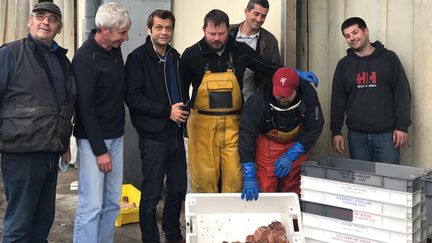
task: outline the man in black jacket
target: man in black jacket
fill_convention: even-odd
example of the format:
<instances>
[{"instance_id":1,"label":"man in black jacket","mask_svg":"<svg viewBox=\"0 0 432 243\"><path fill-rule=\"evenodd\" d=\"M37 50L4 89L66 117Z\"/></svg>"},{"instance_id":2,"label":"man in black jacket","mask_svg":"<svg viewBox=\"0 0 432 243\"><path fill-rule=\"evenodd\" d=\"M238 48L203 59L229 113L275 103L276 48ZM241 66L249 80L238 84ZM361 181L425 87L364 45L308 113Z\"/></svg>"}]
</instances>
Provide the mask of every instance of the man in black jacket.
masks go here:
<instances>
[{"instance_id":1,"label":"man in black jacket","mask_svg":"<svg viewBox=\"0 0 432 243\"><path fill-rule=\"evenodd\" d=\"M405 73L400 61L394 52L385 48L380 42L370 43L369 36L369 31L364 20L357 17L346 19L340 28L349 47L347 55L338 62L333 79L331 106L331 122L330 127L332 134L332 142L334 150L340 153L344 152L344 140L341 132L346 114L347 119L349 150L351 158L369 161L399 163L400 157L399 147L408 141L408 128L411 124L411 97L409 84Z\"/></svg>"},{"instance_id":2,"label":"man in black jacket","mask_svg":"<svg viewBox=\"0 0 432 243\"><path fill-rule=\"evenodd\" d=\"M125 73L122 55L120 47L123 42L128 40L128 33L131 23L128 11L120 4L113 2L107 2L99 6L95 18L96 29L91 31L88 38L77 51L72 62L77 79L78 96L77 117L73 135L77 138L78 151L77 160L79 171L78 202L74 228L73 243L88 242L113 242L114 232L114 224L120 209L119 204L122 191L123 165L123 140L125 119L124 102L124 85Z\"/></svg>"},{"instance_id":3,"label":"man in black jacket","mask_svg":"<svg viewBox=\"0 0 432 243\"><path fill-rule=\"evenodd\" d=\"M157 10L149 15L147 22L147 30L149 35L144 44L137 48L128 56L126 64L126 103L129 109L131 120L139 136L139 146L141 153L143 181L141 187L140 214L140 225L143 242L159 242L159 232L156 219L156 207L161 197L165 174L167 178L167 195L165 201L162 220L163 231L168 242L179 242L183 240L180 229L179 221L182 203L186 193L187 183L185 150L183 136L183 123L187 118L189 113L185 108L181 91L182 87L178 69L179 63L179 53L169 45L173 35L175 24L175 18L169 10Z\"/></svg>"},{"instance_id":4,"label":"man in black jacket","mask_svg":"<svg viewBox=\"0 0 432 243\"><path fill-rule=\"evenodd\" d=\"M47 242L47 238L55 216L55 200L59 158L63 161L70 160L70 153L66 153L69 147L69 141L72 130L71 120L74 110L76 96L75 81L69 61L66 56L67 50L63 49L54 40L55 36L62 30L62 15L58 6L49 2L42 2L35 5L27 23L29 30L28 37L6 44L0 48L0 122L1 126L0 135L0 150L2 154L1 169L4 185L5 196L8 203L4 217L3 239L1 241L5 243L16 242Z\"/></svg>"},{"instance_id":5,"label":"man in black jacket","mask_svg":"<svg viewBox=\"0 0 432 243\"><path fill-rule=\"evenodd\" d=\"M243 171L243 184L242 199L251 200L257 200L259 191L266 192L295 192L300 195L300 164L306 160L306 153L313 145L319 137L324 124L324 120L316 91L312 86L298 77L295 70L290 68L281 68L273 75L273 82L267 82L256 90L247 103L241 116L239 138L239 150Z\"/></svg>"}]
</instances>

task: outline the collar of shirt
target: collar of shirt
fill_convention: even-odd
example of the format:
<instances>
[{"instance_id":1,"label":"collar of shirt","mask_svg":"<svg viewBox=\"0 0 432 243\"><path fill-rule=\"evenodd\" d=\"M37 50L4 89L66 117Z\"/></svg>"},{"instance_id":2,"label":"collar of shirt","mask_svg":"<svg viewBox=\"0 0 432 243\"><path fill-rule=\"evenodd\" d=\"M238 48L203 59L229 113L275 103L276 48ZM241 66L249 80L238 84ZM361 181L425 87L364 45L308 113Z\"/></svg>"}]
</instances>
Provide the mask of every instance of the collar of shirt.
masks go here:
<instances>
[{"instance_id":1,"label":"collar of shirt","mask_svg":"<svg viewBox=\"0 0 432 243\"><path fill-rule=\"evenodd\" d=\"M260 31L259 31L255 34L248 36L240 32L241 27L239 27L239 31L237 33L236 37L236 41L241 42L243 42L250 46L252 49L256 50L256 45L257 47L258 40L260 33Z\"/></svg>"},{"instance_id":2,"label":"collar of shirt","mask_svg":"<svg viewBox=\"0 0 432 243\"><path fill-rule=\"evenodd\" d=\"M236 38L237 39L241 38L242 39L258 39L260 34L260 29L256 34L250 35L249 36L242 33L241 30L241 26L239 26L239 29L237 33Z\"/></svg>"}]
</instances>

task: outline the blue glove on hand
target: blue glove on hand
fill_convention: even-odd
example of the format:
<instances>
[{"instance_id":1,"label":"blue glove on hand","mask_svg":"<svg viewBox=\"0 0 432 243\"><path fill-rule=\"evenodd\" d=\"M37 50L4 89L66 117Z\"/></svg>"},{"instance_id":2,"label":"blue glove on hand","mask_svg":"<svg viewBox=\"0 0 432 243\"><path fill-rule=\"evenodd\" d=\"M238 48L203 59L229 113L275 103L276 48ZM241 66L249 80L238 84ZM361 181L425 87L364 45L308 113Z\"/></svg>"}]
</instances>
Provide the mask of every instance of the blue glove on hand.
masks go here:
<instances>
[{"instance_id":1,"label":"blue glove on hand","mask_svg":"<svg viewBox=\"0 0 432 243\"><path fill-rule=\"evenodd\" d=\"M317 77L316 76L313 72L306 72L298 70L296 70L297 74L298 75L300 79L307 81L307 82L312 84L316 87L318 87L318 82L319 82Z\"/></svg>"},{"instance_id":2,"label":"blue glove on hand","mask_svg":"<svg viewBox=\"0 0 432 243\"><path fill-rule=\"evenodd\" d=\"M274 165L275 169L274 168L274 173L278 178L282 178L288 175L291 170L293 161L297 160L304 152L304 148L302 144L298 142L296 142L290 147L288 151L283 154L280 158L275 161Z\"/></svg>"},{"instance_id":3,"label":"blue glove on hand","mask_svg":"<svg viewBox=\"0 0 432 243\"><path fill-rule=\"evenodd\" d=\"M259 189L258 184L256 177L256 171L254 162L245 162L247 163L242 163L243 181L243 188L241 196L241 199L246 199L246 201L258 200Z\"/></svg>"},{"instance_id":4,"label":"blue glove on hand","mask_svg":"<svg viewBox=\"0 0 432 243\"><path fill-rule=\"evenodd\" d=\"M291 159L285 156L285 154L280 158L274 163L275 169L274 168L274 173L278 178L282 178L289 174L290 170L291 172L292 163Z\"/></svg>"}]
</instances>

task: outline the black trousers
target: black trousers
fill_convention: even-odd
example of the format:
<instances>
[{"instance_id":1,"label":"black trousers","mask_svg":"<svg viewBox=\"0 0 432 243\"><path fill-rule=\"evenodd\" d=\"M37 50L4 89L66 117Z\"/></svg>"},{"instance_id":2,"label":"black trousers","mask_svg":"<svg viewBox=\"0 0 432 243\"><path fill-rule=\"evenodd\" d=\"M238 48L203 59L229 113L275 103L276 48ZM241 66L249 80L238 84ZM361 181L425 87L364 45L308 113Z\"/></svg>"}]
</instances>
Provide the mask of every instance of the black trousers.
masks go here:
<instances>
[{"instance_id":1,"label":"black trousers","mask_svg":"<svg viewBox=\"0 0 432 243\"><path fill-rule=\"evenodd\" d=\"M40 243L47 242L47 238L55 216L55 204L59 153L33 152L35 153L10 153L2 154L2 162L1 164L5 195L8 203L4 218L3 242L29 242Z\"/></svg>"},{"instance_id":2,"label":"black trousers","mask_svg":"<svg viewBox=\"0 0 432 243\"><path fill-rule=\"evenodd\" d=\"M186 157L182 132L179 128L179 133L175 136L170 137L168 142L162 142L146 139L142 137L139 138L139 145L141 156L143 181L141 187L141 196L139 213L142 238L142 242L160 242L159 231L156 219L156 207L161 198L165 175L167 192L164 205L162 220L162 229L167 240L178 240L182 239L179 220L181 211L187 188Z\"/></svg>"}]
</instances>

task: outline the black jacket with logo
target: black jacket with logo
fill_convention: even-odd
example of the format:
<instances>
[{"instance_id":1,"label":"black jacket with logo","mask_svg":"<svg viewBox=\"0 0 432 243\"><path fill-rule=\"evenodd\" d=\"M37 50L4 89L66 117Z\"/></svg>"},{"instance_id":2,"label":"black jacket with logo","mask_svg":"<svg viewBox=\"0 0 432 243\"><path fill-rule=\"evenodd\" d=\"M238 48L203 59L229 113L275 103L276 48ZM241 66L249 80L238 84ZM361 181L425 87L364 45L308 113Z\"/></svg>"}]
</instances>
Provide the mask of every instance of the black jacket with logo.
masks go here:
<instances>
[{"instance_id":1,"label":"black jacket with logo","mask_svg":"<svg viewBox=\"0 0 432 243\"><path fill-rule=\"evenodd\" d=\"M411 124L411 96L409 84L405 73L400 61L394 52L385 48L378 40L372 44L375 48L374 52L370 56L361 57L357 56L351 48L347 50L347 55L338 62L334 75L332 88L331 109L331 129L332 135L340 135L345 117L345 114L347 118L347 127L357 132L376 133L390 132L396 130L407 132L408 128Z\"/></svg>"}]
</instances>

